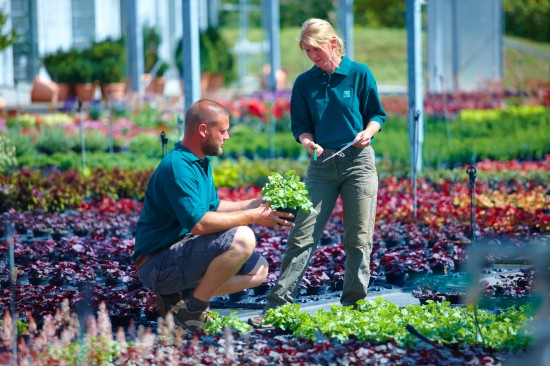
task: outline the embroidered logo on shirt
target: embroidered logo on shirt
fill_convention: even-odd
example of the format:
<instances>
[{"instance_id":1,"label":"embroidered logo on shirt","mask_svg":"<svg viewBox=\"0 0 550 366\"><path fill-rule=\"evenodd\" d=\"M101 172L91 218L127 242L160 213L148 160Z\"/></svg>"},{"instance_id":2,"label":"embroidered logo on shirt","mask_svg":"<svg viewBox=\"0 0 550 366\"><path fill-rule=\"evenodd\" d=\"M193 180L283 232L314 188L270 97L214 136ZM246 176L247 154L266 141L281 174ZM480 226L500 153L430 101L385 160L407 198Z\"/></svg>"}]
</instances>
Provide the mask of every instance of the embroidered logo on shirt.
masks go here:
<instances>
[{"instance_id":1,"label":"embroidered logo on shirt","mask_svg":"<svg viewBox=\"0 0 550 366\"><path fill-rule=\"evenodd\" d=\"M345 90L343 93L343 98L350 98L351 96L351 91L349 90Z\"/></svg>"}]
</instances>

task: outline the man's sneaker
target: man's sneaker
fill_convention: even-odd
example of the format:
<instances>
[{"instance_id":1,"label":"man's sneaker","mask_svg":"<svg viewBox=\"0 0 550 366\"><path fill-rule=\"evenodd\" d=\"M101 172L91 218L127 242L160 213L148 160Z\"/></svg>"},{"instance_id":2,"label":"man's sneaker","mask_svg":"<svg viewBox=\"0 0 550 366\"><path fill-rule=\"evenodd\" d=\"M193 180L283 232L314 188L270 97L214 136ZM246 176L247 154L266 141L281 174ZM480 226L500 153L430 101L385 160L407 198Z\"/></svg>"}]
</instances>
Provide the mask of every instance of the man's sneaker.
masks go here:
<instances>
[{"instance_id":1,"label":"man's sneaker","mask_svg":"<svg viewBox=\"0 0 550 366\"><path fill-rule=\"evenodd\" d=\"M190 332L195 332L203 328L205 322L213 320L212 319L209 314L211 309L208 306L205 310L193 312L188 310L186 301L181 300L175 306L171 306L171 310L174 316L174 320L176 324L181 326Z\"/></svg>"},{"instance_id":2,"label":"man's sneaker","mask_svg":"<svg viewBox=\"0 0 550 366\"><path fill-rule=\"evenodd\" d=\"M190 296L193 292L194 289L186 289L176 293L167 295L163 295L155 294L159 316L165 317L170 308L175 305L181 300L186 301Z\"/></svg>"},{"instance_id":3,"label":"man's sneaker","mask_svg":"<svg viewBox=\"0 0 550 366\"><path fill-rule=\"evenodd\" d=\"M253 327L257 329L273 329L274 327L272 324L265 322L265 313L263 313L259 315L248 319L248 323Z\"/></svg>"}]
</instances>

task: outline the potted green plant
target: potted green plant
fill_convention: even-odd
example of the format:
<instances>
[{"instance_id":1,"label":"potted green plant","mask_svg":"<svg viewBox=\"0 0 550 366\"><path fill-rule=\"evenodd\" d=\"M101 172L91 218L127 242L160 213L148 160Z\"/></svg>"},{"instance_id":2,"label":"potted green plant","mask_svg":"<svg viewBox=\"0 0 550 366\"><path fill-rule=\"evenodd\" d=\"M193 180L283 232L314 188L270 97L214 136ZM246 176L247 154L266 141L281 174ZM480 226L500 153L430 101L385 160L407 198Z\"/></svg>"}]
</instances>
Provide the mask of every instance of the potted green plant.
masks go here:
<instances>
[{"instance_id":1,"label":"potted green plant","mask_svg":"<svg viewBox=\"0 0 550 366\"><path fill-rule=\"evenodd\" d=\"M272 172L268 177L268 181L261 190L260 194L265 202L270 202L271 208L280 211L295 211L300 210L306 213L315 213L316 211L311 201L307 187L296 174L294 170L289 170L282 175L276 172Z\"/></svg>"},{"instance_id":2,"label":"potted green plant","mask_svg":"<svg viewBox=\"0 0 550 366\"><path fill-rule=\"evenodd\" d=\"M90 59L90 55L88 50L79 51L74 49L70 49L66 64L62 66L67 73L67 77L70 83L74 85L76 97L82 101L91 101L94 97L96 87L95 80L96 82L97 69L96 64Z\"/></svg>"},{"instance_id":3,"label":"potted green plant","mask_svg":"<svg viewBox=\"0 0 550 366\"><path fill-rule=\"evenodd\" d=\"M71 82L72 64L70 57L74 57L75 50L73 50L73 54L60 48L57 51L46 54L42 59L42 62L47 72L52 80L58 84L58 100L62 101L74 96L74 88Z\"/></svg>"},{"instance_id":4,"label":"potted green plant","mask_svg":"<svg viewBox=\"0 0 550 366\"><path fill-rule=\"evenodd\" d=\"M159 59L158 54L158 48L162 40L161 36L158 32L155 27L147 26L147 25L143 27L142 35L143 33L143 45L144 63L144 67L145 73L150 73L155 66Z\"/></svg>"},{"instance_id":5,"label":"potted green plant","mask_svg":"<svg viewBox=\"0 0 550 366\"><path fill-rule=\"evenodd\" d=\"M210 27L199 33L200 55L201 77L201 88L204 93L205 91L212 92L217 90L225 83L229 83L233 81L235 77L234 66L234 58L229 43L222 37L220 29L216 27ZM175 54L176 65L181 75L183 69L183 58L182 41L178 42Z\"/></svg>"},{"instance_id":6,"label":"potted green plant","mask_svg":"<svg viewBox=\"0 0 550 366\"><path fill-rule=\"evenodd\" d=\"M126 94L126 89L127 67L125 41L121 38L116 40L108 38L105 40L93 43L90 49L90 57L98 65L97 78L100 84L102 93L104 99L123 99Z\"/></svg>"},{"instance_id":7,"label":"potted green plant","mask_svg":"<svg viewBox=\"0 0 550 366\"><path fill-rule=\"evenodd\" d=\"M154 75L148 75L149 82L145 91L155 94L162 95L164 91L165 84L165 80L164 75L169 68L169 64L166 62L159 59L158 61L157 69L153 68Z\"/></svg>"}]
</instances>

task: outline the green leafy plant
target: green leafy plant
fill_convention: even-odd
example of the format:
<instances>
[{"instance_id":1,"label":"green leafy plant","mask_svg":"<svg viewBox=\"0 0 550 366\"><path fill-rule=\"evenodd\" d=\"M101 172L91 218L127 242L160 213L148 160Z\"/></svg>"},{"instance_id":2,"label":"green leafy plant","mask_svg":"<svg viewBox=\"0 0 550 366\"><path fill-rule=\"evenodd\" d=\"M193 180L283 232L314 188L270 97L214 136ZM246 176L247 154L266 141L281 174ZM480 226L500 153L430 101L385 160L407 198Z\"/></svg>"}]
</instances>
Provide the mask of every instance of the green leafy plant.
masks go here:
<instances>
[{"instance_id":1,"label":"green leafy plant","mask_svg":"<svg viewBox=\"0 0 550 366\"><path fill-rule=\"evenodd\" d=\"M269 177L268 175L268 182L265 184L260 193L264 200L271 203L271 208L276 209L295 209L304 211L306 213L314 213L316 212L310 199L309 193L305 183L300 181L300 177L296 175L294 170L289 170L282 175L273 171Z\"/></svg>"},{"instance_id":2,"label":"green leafy plant","mask_svg":"<svg viewBox=\"0 0 550 366\"><path fill-rule=\"evenodd\" d=\"M71 136L67 136L62 128L56 127L46 127L41 129L41 133L39 134L35 145L38 152L45 154L50 155L56 152L62 152L64 153L70 151L76 143L76 138Z\"/></svg>"},{"instance_id":3,"label":"green leafy plant","mask_svg":"<svg viewBox=\"0 0 550 366\"><path fill-rule=\"evenodd\" d=\"M97 79L103 83L116 83L125 81L127 72L126 51L125 40L122 38L116 39L108 38L102 41L93 43L89 51L91 60L97 64Z\"/></svg>"},{"instance_id":4,"label":"green leafy plant","mask_svg":"<svg viewBox=\"0 0 550 366\"><path fill-rule=\"evenodd\" d=\"M17 164L16 153L16 149L14 145L12 145L8 137L0 136L0 172L7 172L13 167Z\"/></svg>"},{"instance_id":5,"label":"green leafy plant","mask_svg":"<svg viewBox=\"0 0 550 366\"><path fill-rule=\"evenodd\" d=\"M169 64L167 62L160 60L160 63L158 68L155 73L155 76L160 77L164 77L164 76L166 72L169 68Z\"/></svg>"},{"instance_id":6,"label":"green leafy plant","mask_svg":"<svg viewBox=\"0 0 550 366\"><path fill-rule=\"evenodd\" d=\"M200 32L199 37L201 72L207 72L215 74L223 74L227 83L232 82L235 78L234 61L234 57L231 51L231 46L222 35L221 29L214 27L209 27L205 30ZM181 39L177 45L175 53L175 62L180 73L183 73L183 47Z\"/></svg>"},{"instance_id":7,"label":"green leafy plant","mask_svg":"<svg viewBox=\"0 0 550 366\"><path fill-rule=\"evenodd\" d=\"M212 321L207 322L204 327L205 331L209 334L222 333L226 327L233 329L243 334L248 333L253 329L250 325L236 316L237 312L231 312L229 316L221 316L216 312L211 312Z\"/></svg>"},{"instance_id":8,"label":"green leafy plant","mask_svg":"<svg viewBox=\"0 0 550 366\"><path fill-rule=\"evenodd\" d=\"M437 302L429 301L426 306L410 305L402 308L378 296L375 300L360 300L356 311L351 307L333 306L328 310L321 309L316 313L301 312L298 304L291 304L267 310L265 321L285 331L290 331L294 335L316 340L321 334L344 342L352 336L363 341L374 340L383 342L393 339L402 346L413 347L416 341L415 337L405 329L409 323L422 334L441 343L451 344L459 342L465 342L472 345L478 343L473 306L461 307L451 307L449 301ZM532 343L534 335L524 326L534 318L535 310L530 306L521 306L520 309L511 308L499 314L492 314L480 309L478 316L486 346L501 350L509 350L516 351L528 348Z\"/></svg>"},{"instance_id":9,"label":"green leafy plant","mask_svg":"<svg viewBox=\"0 0 550 366\"><path fill-rule=\"evenodd\" d=\"M156 28L152 26L145 25L142 30L143 42L144 66L145 72L150 73L156 63L158 59L158 48L161 44L162 38L160 34Z\"/></svg>"}]
</instances>

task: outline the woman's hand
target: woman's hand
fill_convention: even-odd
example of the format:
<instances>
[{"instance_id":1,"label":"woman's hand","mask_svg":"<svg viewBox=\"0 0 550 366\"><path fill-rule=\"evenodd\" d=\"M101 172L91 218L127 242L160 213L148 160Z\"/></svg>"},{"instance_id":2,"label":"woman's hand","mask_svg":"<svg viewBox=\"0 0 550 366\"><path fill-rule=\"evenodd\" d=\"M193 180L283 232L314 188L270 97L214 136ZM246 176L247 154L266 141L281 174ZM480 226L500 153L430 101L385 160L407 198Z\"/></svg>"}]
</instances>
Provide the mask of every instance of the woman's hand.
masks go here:
<instances>
[{"instance_id":1,"label":"woman's hand","mask_svg":"<svg viewBox=\"0 0 550 366\"><path fill-rule=\"evenodd\" d=\"M357 142L352 146L354 146L358 148L364 148L370 145L371 139L371 138L366 131L362 131L356 135Z\"/></svg>"},{"instance_id":2,"label":"woman's hand","mask_svg":"<svg viewBox=\"0 0 550 366\"><path fill-rule=\"evenodd\" d=\"M315 152L316 153L316 157L318 157L323 153L323 149L320 145L316 144L313 140L313 135L309 133L305 133L301 135L300 134L299 140L301 144L305 147L311 157L314 157Z\"/></svg>"},{"instance_id":3,"label":"woman's hand","mask_svg":"<svg viewBox=\"0 0 550 366\"><path fill-rule=\"evenodd\" d=\"M364 148L370 146L372 137L378 132L380 131L381 126L377 121L371 120L367 125L366 129L358 133L356 137L358 140L353 146L360 148Z\"/></svg>"},{"instance_id":4,"label":"woman's hand","mask_svg":"<svg viewBox=\"0 0 550 366\"><path fill-rule=\"evenodd\" d=\"M306 146L306 148L310 156L315 159L320 156L323 153L324 149L319 145L315 143L312 142Z\"/></svg>"}]
</instances>

